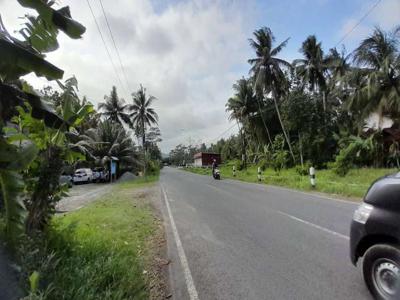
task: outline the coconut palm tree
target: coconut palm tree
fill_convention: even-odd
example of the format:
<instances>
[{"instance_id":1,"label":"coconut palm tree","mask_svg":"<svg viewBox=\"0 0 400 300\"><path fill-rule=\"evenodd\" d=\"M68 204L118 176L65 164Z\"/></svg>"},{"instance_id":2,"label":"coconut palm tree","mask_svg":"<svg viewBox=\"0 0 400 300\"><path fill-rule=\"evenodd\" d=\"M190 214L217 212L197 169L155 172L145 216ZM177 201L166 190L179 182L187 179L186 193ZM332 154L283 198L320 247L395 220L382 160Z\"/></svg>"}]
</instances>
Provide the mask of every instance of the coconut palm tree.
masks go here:
<instances>
[{"instance_id":1,"label":"coconut palm tree","mask_svg":"<svg viewBox=\"0 0 400 300\"><path fill-rule=\"evenodd\" d=\"M247 61L252 65L250 72L254 76L255 90L259 89L265 97L270 94L273 100L278 118L292 157L294 162L295 160L289 138L284 127L279 110L278 101L287 93L288 87L287 80L284 71L285 68L290 70L291 64L284 60L276 57L279 53L286 45L289 39L287 39L274 48L275 38L270 28L264 27L254 32L254 39L250 39L250 44L256 53L256 58L250 59Z\"/></svg>"},{"instance_id":2,"label":"coconut palm tree","mask_svg":"<svg viewBox=\"0 0 400 300\"><path fill-rule=\"evenodd\" d=\"M133 104L129 106L131 121L133 125L137 130L138 134L142 137L142 145L145 149L146 141L146 126L157 125L158 121L158 116L154 109L151 106L153 102L156 98L150 95L148 97L146 94L146 89L141 85L139 90L132 94L133 100Z\"/></svg>"},{"instance_id":3,"label":"coconut palm tree","mask_svg":"<svg viewBox=\"0 0 400 300\"><path fill-rule=\"evenodd\" d=\"M105 96L104 99L107 100L103 103L100 103L98 107L102 110L101 115L105 117L106 120L109 120L115 123L122 124L123 121L131 127L131 122L129 114L127 111L128 106L125 104L123 99L119 99L116 88L117 87L113 86L110 96Z\"/></svg>"},{"instance_id":4,"label":"coconut palm tree","mask_svg":"<svg viewBox=\"0 0 400 300\"><path fill-rule=\"evenodd\" d=\"M97 127L89 129L84 134L80 136L81 141L85 142L85 146L90 148L90 152L93 157L99 160L106 160L112 156L117 157L121 162L130 164L139 162L136 158L135 146L132 139L123 127L116 123L114 123L110 120L106 120L98 123Z\"/></svg>"},{"instance_id":5,"label":"coconut palm tree","mask_svg":"<svg viewBox=\"0 0 400 300\"><path fill-rule=\"evenodd\" d=\"M309 90L313 91L317 90L324 91L326 90L326 84L325 73L327 69L327 65L322 48L320 41L318 43L315 35L311 35L304 41L300 50L304 57L303 59L297 59L292 62L298 75L303 79L303 83L308 85Z\"/></svg>"},{"instance_id":6,"label":"coconut palm tree","mask_svg":"<svg viewBox=\"0 0 400 300\"><path fill-rule=\"evenodd\" d=\"M363 108L363 115L365 116L376 111L381 119L385 114L389 114L393 117L398 117L400 113L400 54L398 44L395 34L386 32L376 27L374 31L370 36L363 40L359 46L354 52L354 62L358 65L363 68L366 78L367 83L359 94L363 95L357 99Z\"/></svg>"}]
</instances>

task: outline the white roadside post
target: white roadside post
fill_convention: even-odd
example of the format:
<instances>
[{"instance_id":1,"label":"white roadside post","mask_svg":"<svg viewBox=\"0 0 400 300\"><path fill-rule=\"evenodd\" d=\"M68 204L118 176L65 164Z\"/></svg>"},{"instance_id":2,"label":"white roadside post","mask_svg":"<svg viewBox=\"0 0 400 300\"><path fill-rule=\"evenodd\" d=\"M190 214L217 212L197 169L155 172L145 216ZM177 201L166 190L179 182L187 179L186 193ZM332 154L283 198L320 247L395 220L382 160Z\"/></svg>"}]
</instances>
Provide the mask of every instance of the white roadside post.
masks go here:
<instances>
[{"instance_id":1,"label":"white roadside post","mask_svg":"<svg viewBox=\"0 0 400 300\"><path fill-rule=\"evenodd\" d=\"M232 168L233 177L236 177L236 168L234 165Z\"/></svg>"},{"instance_id":2,"label":"white roadside post","mask_svg":"<svg viewBox=\"0 0 400 300\"><path fill-rule=\"evenodd\" d=\"M257 172L258 176L257 174L258 180L259 181L261 181L261 167L258 167Z\"/></svg>"},{"instance_id":3,"label":"white roadside post","mask_svg":"<svg viewBox=\"0 0 400 300\"><path fill-rule=\"evenodd\" d=\"M310 180L312 188L315 188L316 184L315 175L315 169L314 167L310 167L309 172L310 176Z\"/></svg>"}]
</instances>

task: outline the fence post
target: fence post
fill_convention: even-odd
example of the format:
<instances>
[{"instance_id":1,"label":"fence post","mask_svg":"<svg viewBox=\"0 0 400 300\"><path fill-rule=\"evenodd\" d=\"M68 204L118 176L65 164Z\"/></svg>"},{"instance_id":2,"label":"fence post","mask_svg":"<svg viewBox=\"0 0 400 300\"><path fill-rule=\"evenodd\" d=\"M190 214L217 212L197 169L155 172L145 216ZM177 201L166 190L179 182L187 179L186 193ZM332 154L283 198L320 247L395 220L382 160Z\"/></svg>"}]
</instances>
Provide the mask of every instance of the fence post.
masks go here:
<instances>
[{"instance_id":1,"label":"fence post","mask_svg":"<svg viewBox=\"0 0 400 300\"><path fill-rule=\"evenodd\" d=\"M232 169L233 177L236 177L236 167L234 166L232 166Z\"/></svg>"},{"instance_id":2,"label":"fence post","mask_svg":"<svg viewBox=\"0 0 400 300\"><path fill-rule=\"evenodd\" d=\"M310 181L312 188L315 188L316 184L315 173L315 169L314 167L310 167L309 171L310 177Z\"/></svg>"},{"instance_id":3,"label":"fence post","mask_svg":"<svg viewBox=\"0 0 400 300\"><path fill-rule=\"evenodd\" d=\"M257 174L258 180L259 181L261 181L261 167L258 167L257 172L258 176Z\"/></svg>"}]
</instances>

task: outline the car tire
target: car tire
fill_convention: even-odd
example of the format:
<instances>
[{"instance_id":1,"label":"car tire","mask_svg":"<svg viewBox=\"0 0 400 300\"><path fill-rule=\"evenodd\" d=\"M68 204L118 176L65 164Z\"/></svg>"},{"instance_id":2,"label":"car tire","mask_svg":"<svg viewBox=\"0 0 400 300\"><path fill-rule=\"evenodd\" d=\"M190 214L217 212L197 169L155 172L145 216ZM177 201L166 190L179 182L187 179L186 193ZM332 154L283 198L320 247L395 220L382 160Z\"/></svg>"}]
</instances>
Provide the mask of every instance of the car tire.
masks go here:
<instances>
[{"instance_id":1,"label":"car tire","mask_svg":"<svg viewBox=\"0 0 400 300\"><path fill-rule=\"evenodd\" d=\"M387 244L379 244L371 247L365 252L363 263L363 273L365 282L374 299L381 300L389 300L400 299L400 251L399 247ZM393 281L398 282L393 285ZM393 280L393 278L397 278L397 280Z\"/></svg>"}]
</instances>

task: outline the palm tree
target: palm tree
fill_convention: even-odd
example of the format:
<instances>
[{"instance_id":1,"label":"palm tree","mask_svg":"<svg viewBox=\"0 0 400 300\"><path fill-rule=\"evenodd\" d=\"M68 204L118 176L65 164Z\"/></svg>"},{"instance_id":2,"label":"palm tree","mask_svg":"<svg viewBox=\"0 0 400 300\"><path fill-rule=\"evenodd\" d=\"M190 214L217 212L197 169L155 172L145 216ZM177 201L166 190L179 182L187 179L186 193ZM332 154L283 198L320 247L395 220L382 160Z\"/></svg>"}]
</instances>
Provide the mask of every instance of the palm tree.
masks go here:
<instances>
[{"instance_id":1,"label":"palm tree","mask_svg":"<svg viewBox=\"0 0 400 300\"><path fill-rule=\"evenodd\" d=\"M132 121L133 126L137 129L139 133L142 138L142 144L145 148L146 140L146 126L157 125L158 121L158 116L154 109L151 106L153 102L156 98L150 95L148 97L146 94L146 89L141 85L139 90L135 93L132 94L133 100L133 104L128 107L131 112L130 116Z\"/></svg>"},{"instance_id":2,"label":"palm tree","mask_svg":"<svg viewBox=\"0 0 400 300\"><path fill-rule=\"evenodd\" d=\"M142 142L144 161L144 174L146 174L146 126L157 125L158 121L158 116L154 109L151 106L153 102L156 98L150 95L148 97L146 94L146 89L141 85L139 90L135 93L132 94L133 100L133 104L128 107L131 112L130 116L132 120L132 124L135 128L137 133L142 138Z\"/></svg>"},{"instance_id":3,"label":"palm tree","mask_svg":"<svg viewBox=\"0 0 400 300\"><path fill-rule=\"evenodd\" d=\"M398 117L400 110L400 55L398 45L398 41L395 36L396 32L392 34L385 32L376 27L374 31L370 36L363 40L359 46L354 52L354 62L361 67L366 75L367 83L360 93L363 96L357 99L363 108L363 115L365 116L376 111L381 119L384 114L391 114L392 117Z\"/></svg>"},{"instance_id":4,"label":"palm tree","mask_svg":"<svg viewBox=\"0 0 400 300\"><path fill-rule=\"evenodd\" d=\"M100 103L98 107L102 110L101 115L105 117L106 119L111 121L122 125L122 122L124 122L130 126L131 126L131 122L129 114L127 111L127 105L125 104L123 99L119 99L116 88L117 87L113 86L110 96L105 96L104 99L107 100L103 103Z\"/></svg>"},{"instance_id":5,"label":"palm tree","mask_svg":"<svg viewBox=\"0 0 400 300\"><path fill-rule=\"evenodd\" d=\"M132 139L123 127L116 123L114 123L110 120L106 120L99 123L97 127L88 130L80 137L83 143L85 141L85 146L90 148L90 152L93 157L99 160L106 160L113 156L118 158L121 162L130 164L139 162L136 158L135 146Z\"/></svg>"},{"instance_id":6,"label":"palm tree","mask_svg":"<svg viewBox=\"0 0 400 300\"><path fill-rule=\"evenodd\" d=\"M294 162L295 160L289 138L285 130L279 110L278 102L287 92L288 86L286 77L283 68L291 69L291 64L284 60L276 57L279 53L286 45L289 39L287 39L274 48L275 38L270 28L264 27L254 32L255 39L250 39L250 44L256 53L256 58L250 59L247 61L252 65L250 72L255 76L255 90L260 89L264 96L271 94L273 99L278 118L292 157Z\"/></svg>"},{"instance_id":7,"label":"palm tree","mask_svg":"<svg viewBox=\"0 0 400 300\"><path fill-rule=\"evenodd\" d=\"M327 69L326 60L325 62L323 51L320 43L318 43L316 38L313 34L304 41L300 50L304 57L303 59L297 59L292 62L298 75L303 79L303 83L307 83L310 91L314 91L317 89L321 91L326 91L326 86L325 73Z\"/></svg>"}]
</instances>

